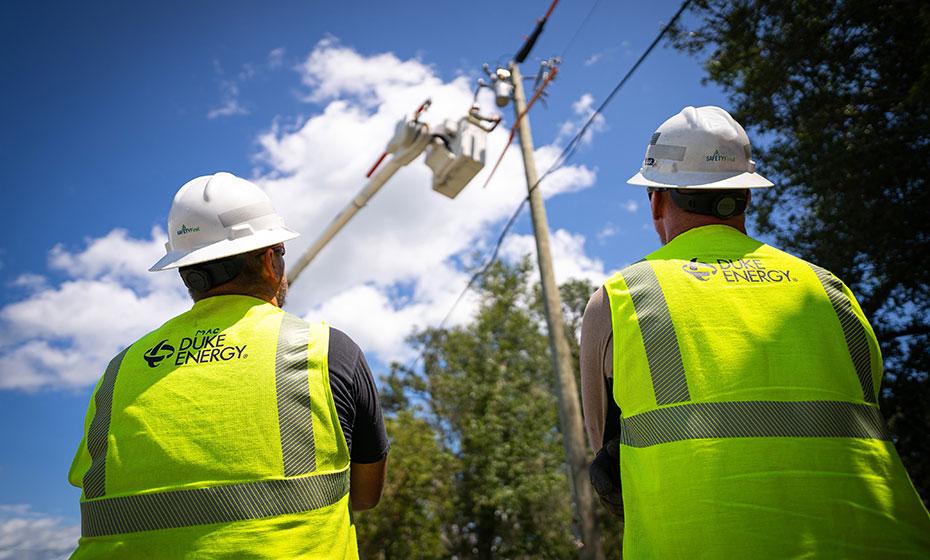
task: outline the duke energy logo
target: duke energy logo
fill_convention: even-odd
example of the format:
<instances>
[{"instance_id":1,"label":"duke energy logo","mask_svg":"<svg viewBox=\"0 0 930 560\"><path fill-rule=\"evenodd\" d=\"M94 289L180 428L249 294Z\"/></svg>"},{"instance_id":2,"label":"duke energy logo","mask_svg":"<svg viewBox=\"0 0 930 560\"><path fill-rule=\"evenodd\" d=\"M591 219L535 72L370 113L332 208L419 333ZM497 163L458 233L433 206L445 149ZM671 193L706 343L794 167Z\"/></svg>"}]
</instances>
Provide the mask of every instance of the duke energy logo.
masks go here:
<instances>
[{"instance_id":1,"label":"duke energy logo","mask_svg":"<svg viewBox=\"0 0 930 560\"><path fill-rule=\"evenodd\" d=\"M722 278L726 283L769 283L798 282L797 278L792 276L792 271L785 269L773 269L767 268L761 259L716 259L716 264L705 263L693 258L687 263L681 266L684 271L700 281L707 281L713 276L719 274L718 278Z\"/></svg>"},{"instance_id":2,"label":"duke energy logo","mask_svg":"<svg viewBox=\"0 0 930 560\"><path fill-rule=\"evenodd\" d=\"M164 360L174 354L175 348L168 343L167 339L166 339L159 342L153 347L146 351L143 356L149 367L152 368L156 367Z\"/></svg>"},{"instance_id":3,"label":"duke energy logo","mask_svg":"<svg viewBox=\"0 0 930 560\"><path fill-rule=\"evenodd\" d=\"M692 258L688 263L683 265L682 268L685 272L691 275L695 278L701 281L707 281L709 277L717 273L717 269L712 265L697 261L697 258Z\"/></svg>"},{"instance_id":4,"label":"duke energy logo","mask_svg":"<svg viewBox=\"0 0 930 560\"><path fill-rule=\"evenodd\" d=\"M246 353L247 345L239 345L229 344L226 339L226 334L220 332L218 328L211 329L197 330L193 336L182 338L177 345L177 350L175 354L175 346L168 344L168 340L162 340L143 355L149 366L153 368L159 365L167 358L174 357L173 362L175 366L181 366L191 363L201 363L224 362L232 360L244 359L248 357Z\"/></svg>"}]
</instances>

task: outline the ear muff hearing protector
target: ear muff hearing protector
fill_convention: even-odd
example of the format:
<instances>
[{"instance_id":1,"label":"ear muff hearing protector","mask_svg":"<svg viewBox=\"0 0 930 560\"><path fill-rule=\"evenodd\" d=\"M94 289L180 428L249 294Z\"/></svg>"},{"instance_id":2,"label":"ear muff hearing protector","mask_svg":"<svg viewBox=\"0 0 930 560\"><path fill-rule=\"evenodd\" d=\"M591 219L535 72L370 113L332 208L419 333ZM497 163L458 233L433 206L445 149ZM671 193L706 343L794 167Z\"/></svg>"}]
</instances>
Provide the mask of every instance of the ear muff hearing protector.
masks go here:
<instances>
[{"instance_id":1,"label":"ear muff hearing protector","mask_svg":"<svg viewBox=\"0 0 930 560\"><path fill-rule=\"evenodd\" d=\"M182 267L179 272L184 283L188 288L196 292L205 292L215 287L233 280L242 270L244 262L240 255L229 258L207 262L188 267Z\"/></svg>"},{"instance_id":2,"label":"ear muff hearing protector","mask_svg":"<svg viewBox=\"0 0 930 560\"><path fill-rule=\"evenodd\" d=\"M744 213L748 203L748 190L686 191L675 189L670 189L670 195L675 204L686 211L699 214L713 216L723 220Z\"/></svg>"}]
</instances>

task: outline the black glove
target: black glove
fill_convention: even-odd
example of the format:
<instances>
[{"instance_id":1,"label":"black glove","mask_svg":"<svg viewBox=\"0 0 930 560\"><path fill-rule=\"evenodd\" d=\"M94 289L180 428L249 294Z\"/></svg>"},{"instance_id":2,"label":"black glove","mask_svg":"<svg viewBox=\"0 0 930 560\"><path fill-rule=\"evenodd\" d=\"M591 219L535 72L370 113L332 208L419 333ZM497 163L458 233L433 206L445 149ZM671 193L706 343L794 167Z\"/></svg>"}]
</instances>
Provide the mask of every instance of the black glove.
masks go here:
<instances>
[{"instance_id":1,"label":"black glove","mask_svg":"<svg viewBox=\"0 0 930 560\"><path fill-rule=\"evenodd\" d=\"M623 509L621 489L619 448L620 440L619 436L608 442L598 451L594 460L589 468L590 481L602 504L616 517L623 519Z\"/></svg>"}]
</instances>

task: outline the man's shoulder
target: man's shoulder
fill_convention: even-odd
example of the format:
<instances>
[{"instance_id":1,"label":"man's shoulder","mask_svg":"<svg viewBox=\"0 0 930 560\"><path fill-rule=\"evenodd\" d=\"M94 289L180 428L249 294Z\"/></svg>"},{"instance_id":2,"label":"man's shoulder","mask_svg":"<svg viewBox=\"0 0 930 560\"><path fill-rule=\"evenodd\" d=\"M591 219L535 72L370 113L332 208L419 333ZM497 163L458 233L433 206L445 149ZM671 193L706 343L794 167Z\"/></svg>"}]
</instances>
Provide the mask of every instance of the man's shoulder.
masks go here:
<instances>
[{"instance_id":1,"label":"man's shoulder","mask_svg":"<svg viewBox=\"0 0 930 560\"><path fill-rule=\"evenodd\" d=\"M767 244L763 246L764 250L786 261L792 261L798 265L808 267L823 281L828 280L840 281L838 277L830 270L817 264L785 250Z\"/></svg>"},{"instance_id":2,"label":"man's shoulder","mask_svg":"<svg viewBox=\"0 0 930 560\"><path fill-rule=\"evenodd\" d=\"M329 329L329 359L330 363L337 362L342 363L348 367L354 367L357 363L363 354L361 347L347 334L343 331L330 326Z\"/></svg>"},{"instance_id":3,"label":"man's shoulder","mask_svg":"<svg viewBox=\"0 0 930 560\"><path fill-rule=\"evenodd\" d=\"M362 353L362 351L358 344L347 334L343 331L330 325L325 321L320 320L316 321L308 320L288 312L282 312L283 317L289 322L301 325L327 337L330 356L335 351L338 353L354 357Z\"/></svg>"},{"instance_id":4,"label":"man's shoulder","mask_svg":"<svg viewBox=\"0 0 930 560\"><path fill-rule=\"evenodd\" d=\"M605 308L609 309L609 297L605 285L602 285L590 296L585 308L583 315L584 318L592 317L600 315Z\"/></svg>"},{"instance_id":5,"label":"man's shoulder","mask_svg":"<svg viewBox=\"0 0 930 560\"><path fill-rule=\"evenodd\" d=\"M600 289L593 294L589 301L589 305L597 298L606 296L612 288L616 288L622 279L624 282L632 276L636 275L638 271L641 271L644 266L649 267L648 260L651 255L625 266L611 274L604 282Z\"/></svg>"}]
</instances>

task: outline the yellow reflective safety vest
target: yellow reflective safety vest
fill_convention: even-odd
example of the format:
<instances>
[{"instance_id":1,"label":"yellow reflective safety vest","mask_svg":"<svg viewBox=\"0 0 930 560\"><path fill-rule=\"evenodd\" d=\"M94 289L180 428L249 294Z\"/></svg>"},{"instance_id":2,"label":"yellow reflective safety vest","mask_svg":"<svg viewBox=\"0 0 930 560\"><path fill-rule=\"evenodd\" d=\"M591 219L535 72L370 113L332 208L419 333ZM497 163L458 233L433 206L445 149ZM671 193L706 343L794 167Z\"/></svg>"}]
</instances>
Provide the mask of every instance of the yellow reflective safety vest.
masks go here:
<instances>
[{"instance_id":1,"label":"yellow reflective safety vest","mask_svg":"<svg viewBox=\"0 0 930 560\"><path fill-rule=\"evenodd\" d=\"M349 454L330 388L327 361L329 328L324 324L310 324L263 301L244 295L208 297L130 346L110 362L91 399L82 440L69 474L71 483L81 488L82 537L72 558L142 558L147 560L177 558L266 558L355 559L359 554L349 506Z\"/></svg>"},{"instance_id":2,"label":"yellow reflective safety vest","mask_svg":"<svg viewBox=\"0 0 930 560\"><path fill-rule=\"evenodd\" d=\"M750 238L735 229L716 225L689 230L637 263L627 267L604 283L612 309L614 397L621 411L621 479L625 515L624 552L625 558L930 558L930 519L895 450L876 403L883 367L876 337L849 289L827 271Z\"/></svg>"}]
</instances>

